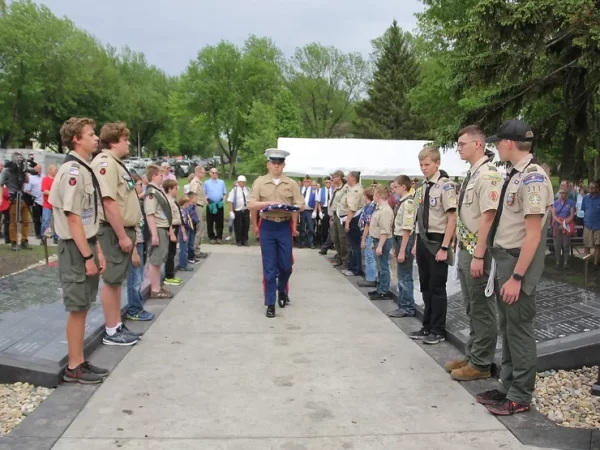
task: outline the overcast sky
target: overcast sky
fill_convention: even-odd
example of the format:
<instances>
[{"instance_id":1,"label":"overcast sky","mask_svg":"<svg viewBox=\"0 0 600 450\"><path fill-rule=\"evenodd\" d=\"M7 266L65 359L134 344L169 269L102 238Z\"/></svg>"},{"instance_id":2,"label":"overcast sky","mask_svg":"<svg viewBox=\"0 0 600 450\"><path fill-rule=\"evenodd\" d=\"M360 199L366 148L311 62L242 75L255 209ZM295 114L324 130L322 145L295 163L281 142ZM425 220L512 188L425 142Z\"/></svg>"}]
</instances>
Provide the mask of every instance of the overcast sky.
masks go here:
<instances>
[{"instance_id":1,"label":"overcast sky","mask_svg":"<svg viewBox=\"0 0 600 450\"><path fill-rule=\"evenodd\" d=\"M249 34L271 37L279 48L289 57L295 48L317 40L325 45L332 45L346 52L357 51L367 56L371 50L370 41L382 34L395 17L401 27L412 32L416 26L415 13L424 9L419 0L292 0L68 0L39 0L35 2L47 5L58 16L66 16L100 40L118 47L127 45L134 50L143 52L150 63L173 75L180 73L203 46L215 44L221 40L228 40L238 45L242 44Z\"/></svg>"}]
</instances>

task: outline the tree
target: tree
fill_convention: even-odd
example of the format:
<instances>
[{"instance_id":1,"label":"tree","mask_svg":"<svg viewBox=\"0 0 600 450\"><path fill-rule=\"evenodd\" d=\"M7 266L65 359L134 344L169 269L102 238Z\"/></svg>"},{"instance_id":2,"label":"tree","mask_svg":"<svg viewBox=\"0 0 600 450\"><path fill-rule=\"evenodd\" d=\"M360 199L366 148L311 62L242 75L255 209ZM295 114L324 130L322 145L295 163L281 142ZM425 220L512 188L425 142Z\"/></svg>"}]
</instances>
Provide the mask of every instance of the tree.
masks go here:
<instances>
[{"instance_id":1,"label":"tree","mask_svg":"<svg viewBox=\"0 0 600 450\"><path fill-rule=\"evenodd\" d=\"M341 123L349 119L352 113L353 103L359 99L364 90L369 73L369 69L367 64L360 54L356 53L345 54L333 47L326 47L318 43L312 43L296 50L291 60L287 75L289 88L296 98L299 104L306 135L313 137L331 137Z\"/></svg>"},{"instance_id":2,"label":"tree","mask_svg":"<svg viewBox=\"0 0 600 450\"><path fill-rule=\"evenodd\" d=\"M356 119L354 123L355 134L360 137L379 139L424 139L424 125L411 107L409 100L409 92L417 86L420 80L420 71L419 64L415 55L410 33L403 33L395 20L392 25L387 29L383 37L373 42L376 57L373 78L369 83L368 98L358 103L356 109Z\"/></svg>"}]
</instances>

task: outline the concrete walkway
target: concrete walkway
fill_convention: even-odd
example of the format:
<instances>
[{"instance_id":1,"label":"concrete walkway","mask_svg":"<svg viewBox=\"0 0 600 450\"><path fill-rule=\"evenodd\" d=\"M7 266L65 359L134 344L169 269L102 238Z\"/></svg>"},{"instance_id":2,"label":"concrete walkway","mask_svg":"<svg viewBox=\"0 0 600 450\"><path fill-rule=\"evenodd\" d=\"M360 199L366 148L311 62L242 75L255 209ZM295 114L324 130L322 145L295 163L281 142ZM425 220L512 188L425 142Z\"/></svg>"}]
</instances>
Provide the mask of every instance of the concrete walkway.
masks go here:
<instances>
[{"instance_id":1,"label":"concrete walkway","mask_svg":"<svg viewBox=\"0 0 600 450\"><path fill-rule=\"evenodd\" d=\"M313 250L295 251L296 260L291 289L292 306L279 310L277 319L265 319L262 298L260 249L224 246L211 249L212 253L204 265L101 386L56 445L55 450L142 449L211 450L424 449L462 450L488 448L520 449L525 447L459 385L451 381L443 369Z\"/></svg>"}]
</instances>

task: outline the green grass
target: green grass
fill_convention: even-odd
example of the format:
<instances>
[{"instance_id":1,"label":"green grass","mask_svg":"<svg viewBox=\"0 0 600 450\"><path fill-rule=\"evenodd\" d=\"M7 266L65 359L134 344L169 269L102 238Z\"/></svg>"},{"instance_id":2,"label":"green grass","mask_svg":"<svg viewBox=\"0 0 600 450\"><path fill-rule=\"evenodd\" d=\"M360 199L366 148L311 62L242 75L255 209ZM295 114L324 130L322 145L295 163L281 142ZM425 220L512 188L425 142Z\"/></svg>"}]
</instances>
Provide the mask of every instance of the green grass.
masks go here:
<instances>
[{"instance_id":1,"label":"green grass","mask_svg":"<svg viewBox=\"0 0 600 450\"><path fill-rule=\"evenodd\" d=\"M31 265L35 264L45 259L44 248L40 245L32 245L32 250L22 250L15 252L12 251L10 245L0 245L0 276L3 276L20 271ZM56 247L52 246L48 247L49 256L54 255L56 251Z\"/></svg>"}]
</instances>

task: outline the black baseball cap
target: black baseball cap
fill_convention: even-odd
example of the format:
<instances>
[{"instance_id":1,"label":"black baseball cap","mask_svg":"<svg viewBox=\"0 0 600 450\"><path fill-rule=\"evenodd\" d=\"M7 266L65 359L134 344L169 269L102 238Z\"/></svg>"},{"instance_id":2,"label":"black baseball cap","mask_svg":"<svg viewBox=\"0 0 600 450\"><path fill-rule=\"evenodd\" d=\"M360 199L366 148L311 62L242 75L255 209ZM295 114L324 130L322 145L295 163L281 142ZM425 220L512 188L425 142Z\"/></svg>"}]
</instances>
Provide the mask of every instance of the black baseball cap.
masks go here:
<instances>
[{"instance_id":1,"label":"black baseball cap","mask_svg":"<svg viewBox=\"0 0 600 450\"><path fill-rule=\"evenodd\" d=\"M523 121L519 119L511 119L503 122L498 129L496 135L491 136L486 139L486 143L495 143L503 139L521 142L529 142L533 141L534 134L530 127Z\"/></svg>"}]
</instances>

